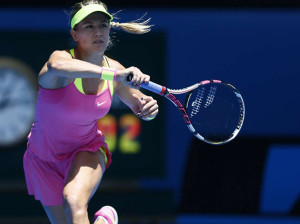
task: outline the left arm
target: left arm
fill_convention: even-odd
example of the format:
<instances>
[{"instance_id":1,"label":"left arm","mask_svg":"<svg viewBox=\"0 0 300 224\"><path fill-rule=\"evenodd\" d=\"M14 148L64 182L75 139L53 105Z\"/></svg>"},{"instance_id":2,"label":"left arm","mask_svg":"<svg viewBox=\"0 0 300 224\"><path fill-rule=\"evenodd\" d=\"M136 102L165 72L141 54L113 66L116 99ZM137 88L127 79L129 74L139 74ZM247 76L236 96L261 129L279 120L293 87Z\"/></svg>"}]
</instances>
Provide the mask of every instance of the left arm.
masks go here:
<instances>
[{"instance_id":1,"label":"left arm","mask_svg":"<svg viewBox=\"0 0 300 224\"><path fill-rule=\"evenodd\" d=\"M142 119L148 121L146 120L151 120L157 116L158 112L158 105L156 100L155 100L150 96L148 96L135 89L130 88L126 87L122 87L115 91L118 96L133 112L135 114Z\"/></svg>"},{"instance_id":2,"label":"left arm","mask_svg":"<svg viewBox=\"0 0 300 224\"><path fill-rule=\"evenodd\" d=\"M123 102L133 111L133 113L140 117L142 119L148 121L146 120L151 120L157 116L158 112L158 105L156 100L155 100L150 96L148 96L144 94L138 90L139 88L140 83L145 82L149 82L150 77L142 73L139 69L135 68L134 67L134 72L135 80L137 80L135 84L132 85L132 88L126 86L120 82L115 82L115 92L121 100ZM125 69L122 65L115 61L114 60L115 67L114 65L115 68L124 70Z\"/></svg>"}]
</instances>

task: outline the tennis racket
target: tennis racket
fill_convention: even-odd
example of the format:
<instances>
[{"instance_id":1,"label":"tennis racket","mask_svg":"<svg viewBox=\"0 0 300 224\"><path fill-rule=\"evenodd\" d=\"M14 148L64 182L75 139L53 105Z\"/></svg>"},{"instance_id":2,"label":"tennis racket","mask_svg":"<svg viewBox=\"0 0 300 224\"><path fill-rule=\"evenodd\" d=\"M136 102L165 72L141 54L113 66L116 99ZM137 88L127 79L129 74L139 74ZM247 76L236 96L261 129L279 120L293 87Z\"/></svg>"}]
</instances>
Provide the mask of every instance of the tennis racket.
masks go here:
<instances>
[{"instance_id":1,"label":"tennis racket","mask_svg":"<svg viewBox=\"0 0 300 224\"><path fill-rule=\"evenodd\" d=\"M177 108L180 112L189 130L199 139L207 143L217 145L226 143L234 139L242 128L245 115L245 108L243 98L237 89L230 84L217 80L206 80L188 87L181 89L170 89L150 81L149 83L142 83L141 87L164 97L171 101ZM174 95L178 94L184 95L185 101L184 103L179 101ZM126 78L129 83L132 79L132 73Z\"/></svg>"}]
</instances>

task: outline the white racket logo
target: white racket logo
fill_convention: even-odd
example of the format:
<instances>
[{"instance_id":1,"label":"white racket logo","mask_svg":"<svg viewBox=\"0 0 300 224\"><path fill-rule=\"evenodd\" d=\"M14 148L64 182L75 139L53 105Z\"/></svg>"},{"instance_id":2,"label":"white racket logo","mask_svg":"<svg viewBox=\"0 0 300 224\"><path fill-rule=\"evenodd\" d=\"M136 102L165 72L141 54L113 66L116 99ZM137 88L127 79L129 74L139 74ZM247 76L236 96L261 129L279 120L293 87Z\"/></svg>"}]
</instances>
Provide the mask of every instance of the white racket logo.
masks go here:
<instances>
[{"instance_id":1,"label":"white racket logo","mask_svg":"<svg viewBox=\"0 0 300 224\"><path fill-rule=\"evenodd\" d=\"M204 108L207 108L214 100L215 95L217 90L217 87L215 86L211 87L210 88L209 93L207 97L206 102L204 106Z\"/></svg>"},{"instance_id":2,"label":"white racket logo","mask_svg":"<svg viewBox=\"0 0 300 224\"><path fill-rule=\"evenodd\" d=\"M203 87L204 88L200 88L197 93L196 100L192 102L192 111L190 117L192 117L198 113L200 109L204 93L205 93L205 88Z\"/></svg>"}]
</instances>

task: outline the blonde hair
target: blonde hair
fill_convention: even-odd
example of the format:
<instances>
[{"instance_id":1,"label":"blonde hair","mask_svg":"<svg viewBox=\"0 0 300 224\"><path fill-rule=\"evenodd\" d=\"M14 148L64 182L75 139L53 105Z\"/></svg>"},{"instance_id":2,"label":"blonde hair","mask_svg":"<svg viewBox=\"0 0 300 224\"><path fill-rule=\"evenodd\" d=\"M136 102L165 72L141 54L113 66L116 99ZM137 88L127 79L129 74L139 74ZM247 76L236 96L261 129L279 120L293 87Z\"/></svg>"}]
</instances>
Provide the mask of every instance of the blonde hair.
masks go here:
<instances>
[{"instance_id":1,"label":"blonde hair","mask_svg":"<svg viewBox=\"0 0 300 224\"><path fill-rule=\"evenodd\" d=\"M154 25L148 25L149 21L150 23L150 18L142 22L139 22L142 18L139 19L134 21L123 23L115 22L111 22L111 26L112 28L121 29L126 32L136 34L143 34L148 32L152 29L150 28Z\"/></svg>"},{"instance_id":2,"label":"blonde hair","mask_svg":"<svg viewBox=\"0 0 300 224\"><path fill-rule=\"evenodd\" d=\"M116 22L111 22L110 24L112 28L116 29L120 29L126 32L134 34L142 34L146 33L150 31L153 25L149 25L148 23L149 23L151 18L150 18L146 20L142 21L144 16L136 20L129 22L122 23ZM102 5L107 11L107 6L102 2L98 0L84 0L81 2L77 3L72 7L70 15L70 21L71 21L74 15L83 7L87 5L93 4L97 4ZM76 31L76 24L74 28Z\"/></svg>"}]
</instances>

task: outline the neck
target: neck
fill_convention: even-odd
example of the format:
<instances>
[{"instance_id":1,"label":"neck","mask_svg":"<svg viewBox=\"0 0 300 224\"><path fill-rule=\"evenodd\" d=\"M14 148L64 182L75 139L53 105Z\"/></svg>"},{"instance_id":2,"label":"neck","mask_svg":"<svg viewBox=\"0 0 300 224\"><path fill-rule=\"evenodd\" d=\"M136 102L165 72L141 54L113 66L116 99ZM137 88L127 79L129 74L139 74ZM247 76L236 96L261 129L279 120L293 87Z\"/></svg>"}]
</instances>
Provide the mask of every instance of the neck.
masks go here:
<instances>
[{"instance_id":1,"label":"neck","mask_svg":"<svg viewBox=\"0 0 300 224\"><path fill-rule=\"evenodd\" d=\"M84 61L101 66L102 66L102 62L103 60L104 54L103 52L99 53L100 52L92 53L88 52L83 50L78 47L77 49L76 47L77 58Z\"/></svg>"}]
</instances>

